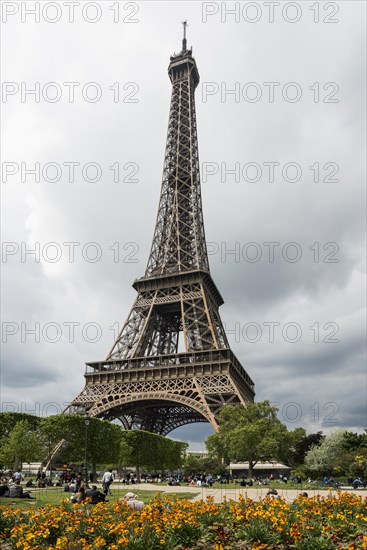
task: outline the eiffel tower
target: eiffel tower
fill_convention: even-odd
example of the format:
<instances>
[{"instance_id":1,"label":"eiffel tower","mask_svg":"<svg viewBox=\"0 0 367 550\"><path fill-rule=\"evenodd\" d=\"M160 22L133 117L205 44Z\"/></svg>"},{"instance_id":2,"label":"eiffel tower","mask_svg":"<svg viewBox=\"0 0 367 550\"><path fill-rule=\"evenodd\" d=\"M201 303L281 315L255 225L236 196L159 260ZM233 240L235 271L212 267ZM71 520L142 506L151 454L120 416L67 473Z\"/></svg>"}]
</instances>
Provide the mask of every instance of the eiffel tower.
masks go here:
<instances>
[{"instance_id":1,"label":"eiffel tower","mask_svg":"<svg viewBox=\"0 0 367 550\"><path fill-rule=\"evenodd\" d=\"M171 56L168 72L172 85L172 93L161 192L153 241L144 277L133 282L137 295L127 319L105 361L87 362L84 388L63 412L78 413L87 411L89 415L108 420L119 419L125 429L142 429L164 435L182 425L198 422L210 422L216 431L218 424L218 415L223 405L254 402L254 384L230 348L218 310L224 302L210 274L204 230L201 195L195 101L195 90L199 82L199 73L191 50L187 49L185 21L181 53Z\"/></svg>"}]
</instances>

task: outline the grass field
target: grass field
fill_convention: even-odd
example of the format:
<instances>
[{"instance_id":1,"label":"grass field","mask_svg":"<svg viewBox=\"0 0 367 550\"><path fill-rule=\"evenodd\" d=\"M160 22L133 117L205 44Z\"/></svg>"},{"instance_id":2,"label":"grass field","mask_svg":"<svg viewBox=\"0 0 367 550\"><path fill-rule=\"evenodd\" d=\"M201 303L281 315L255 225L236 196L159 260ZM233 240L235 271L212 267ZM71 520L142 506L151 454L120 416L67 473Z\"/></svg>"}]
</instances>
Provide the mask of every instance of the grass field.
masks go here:
<instances>
[{"instance_id":1,"label":"grass field","mask_svg":"<svg viewBox=\"0 0 367 550\"><path fill-rule=\"evenodd\" d=\"M26 499L15 499L0 497L0 506L6 506L23 509L36 508L42 507L48 504L51 505L59 505L63 499L69 499L73 493L64 492L62 487L49 487L44 489L31 489L34 500ZM123 486L124 487L113 488L112 495L108 495L107 499L111 503L115 502L118 499L123 497L126 493L130 491L138 494L139 499L146 503L156 496L159 491L159 486L156 491L146 490L140 490L134 489L134 486L129 487ZM182 499L186 498L191 499L195 497L198 493L181 492L177 494L177 498Z\"/></svg>"},{"instance_id":2,"label":"grass field","mask_svg":"<svg viewBox=\"0 0 367 550\"><path fill-rule=\"evenodd\" d=\"M43 489L33 488L29 489L34 500L24 499L12 499L0 497L0 505L24 509L42 507L48 504L53 505L59 505L63 499L70 499L73 493L64 492L63 487L47 487ZM137 486L124 484L116 482L112 487L112 495L108 495L108 500L113 503L118 499L123 497L126 493L130 491L138 494L139 498L146 503L158 493L161 487L167 487L167 482L153 484L156 486L156 490L147 490L141 489L142 485ZM254 485L253 488L267 488L272 487L278 490L291 489L304 490L313 489L329 491L329 487L321 484L310 485L306 483L300 484L288 483L286 484L275 481L271 482L269 486L263 486ZM224 484L214 483L212 488L217 489L230 490L242 488L239 483L234 483ZM202 490L198 487L198 493L185 492L177 493L177 497L181 499L185 498L192 499ZM174 493L176 488L172 487L170 492ZM183 483L181 487L186 486Z\"/></svg>"}]
</instances>

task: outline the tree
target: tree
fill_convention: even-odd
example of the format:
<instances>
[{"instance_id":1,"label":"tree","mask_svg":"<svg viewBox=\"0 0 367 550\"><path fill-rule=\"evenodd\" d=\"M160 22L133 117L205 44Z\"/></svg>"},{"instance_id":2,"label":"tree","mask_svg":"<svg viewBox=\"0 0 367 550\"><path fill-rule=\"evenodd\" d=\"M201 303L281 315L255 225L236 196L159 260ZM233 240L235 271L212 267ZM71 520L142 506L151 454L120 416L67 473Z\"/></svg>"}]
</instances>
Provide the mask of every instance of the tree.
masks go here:
<instances>
[{"instance_id":1,"label":"tree","mask_svg":"<svg viewBox=\"0 0 367 550\"><path fill-rule=\"evenodd\" d=\"M33 430L37 430L41 419L37 416L25 413L9 412L0 413L0 440L3 441L12 431L17 423L22 420L26 420Z\"/></svg>"},{"instance_id":2,"label":"tree","mask_svg":"<svg viewBox=\"0 0 367 550\"><path fill-rule=\"evenodd\" d=\"M142 466L152 470L176 469L181 467L184 453L188 445L186 443L172 440L163 436L141 430L122 431L120 447L120 461L126 465L137 467L137 477Z\"/></svg>"},{"instance_id":3,"label":"tree","mask_svg":"<svg viewBox=\"0 0 367 550\"><path fill-rule=\"evenodd\" d=\"M123 431L119 425L106 421L95 418L92 418L88 430L88 439L87 456L92 465L92 471L93 479L96 479L96 474L97 464L106 463L117 464L119 457L119 446Z\"/></svg>"},{"instance_id":4,"label":"tree","mask_svg":"<svg viewBox=\"0 0 367 550\"><path fill-rule=\"evenodd\" d=\"M190 454L188 454L185 458L184 462L183 467L184 470L187 475L197 475L202 474L204 470L203 471L202 459L201 457Z\"/></svg>"},{"instance_id":5,"label":"tree","mask_svg":"<svg viewBox=\"0 0 367 550\"><path fill-rule=\"evenodd\" d=\"M284 439L280 441L279 450L277 454L279 461L289 466L294 467L299 465L299 458L298 453L303 441L308 437L304 428L300 427L290 432L288 430Z\"/></svg>"},{"instance_id":6,"label":"tree","mask_svg":"<svg viewBox=\"0 0 367 550\"><path fill-rule=\"evenodd\" d=\"M295 445L294 451L291 455L292 466L296 466L300 465L304 463L305 456L312 446L319 446L325 438L321 431L307 435L305 433Z\"/></svg>"},{"instance_id":7,"label":"tree","mask_svg":"<svg viewBox=\"0 0 367 550\"><path fill-rule=\"evenodd\" d=\"M208 437L205 443L208 453L210 457L214 457L219 459L224 467L229 466L230 460L228 454L228 449L224 437L222 437L222 434L214 434Z\"/></svg>"},{"instance_id":8,"label":"tree","mask_svg":"<svg viewBox=\"0 0 367 550\"><path fill-rule=\"evenodd\" d=\"M224 407L220 413L218 432L208 437L206 443L209 453L216 453L221 452L226 461L245 461L249 463L249 476L252 477L254 466L260 461L279 460L284 459L305 431L289 432L277 417L277 409L270 406L269 400L261 402L249 404L245 407L241 405L231 405Z\"/></svg>"},{"instance_id":9,"label":"tree","mask_svg":"<svg viewBox=\"0 0 367 550\"><path fill-rule=\"evenodd\" d=\"M130 445L127 438L123 436L122 436L119 447L119 458L118 463L119 467L128 465L133 463L134 461L132 457L133 450L132 445Z\"/></svg>"},{"instance_id":10,"label":"tree","mask_svg":"<svg viewBox=\"0 0 367 550\"><path fill-rule=\"evenodd\" d=\"M22 463L36 461L42 458L44 452L44 448L38 434L27 420L19 420L14 426L8 436L4 438L0 452L0 460L5 464L12 467L16 470L22 467Z\"/></svg>"},{"instance_id":11,"label":"tree","mask_svg":"<svg viewBox=\"0 0 367 550\"><path fill-rule=\"evenodd\" d=\"M343 429L338 429L333 432L324 439L320 445L313 445L305 456L305 467L311 472L323 474L341 473L347 469L346 460L346 454L343 450L343 446L345 430Z\"/></svg>"},{"instance_id":12,"label":"tree","mask_svg":"<svg viewBox=\"0 0 367 550\"><path fill-rule=\"evenodd\" d=\"M87 459L92 465L92 475L95 480L97 464L104 463L117 463L119 458L119 447L121 438L122 430L118 425L91 417L87 432L87 441L83 416L75 414L63 414L46 417L42 419L40 429L45 441L53 449L62 439L66 442L60 450L60 454L65 462L83 462L85 457L85 446L87 442Z\"/></svg>"},{"instance_id":13,"label":"tree","mask_svg":"<svg viewBox=\"0 0 367 550\"><path fill-rule=\"evenodd\" d=\"M352 432L345 431L342 444L342 447L347 450L353 451L357 451L367 449L367 430L365 429L363 434L359 434Z\"/></svg>"},{"instance_id":14,"label":"tree","mask_svg":"<svg viewBox=\"0 0 367 550\"><path fill-rule=\"evenodd\" d=\"M360 434L352 432L345 432L342 444L342 446L348 456L349 464L349 473L353 476L359 476L363 478L367 478L367 430L364 430L364 433Z\"/></svg>"},{"instance_id":15,"label":"tree","mask_svg":"<svg viewBox=\"0 0 367 550\"><path fill-rule=\"evenodd\" d=\"M188 475L210 474L215 475L222 473L225 467L221 459L212 455L208 457L202 457L191 454L187 454L184 461L183 468L184 472Z\"/></svg>"}]
</instances>

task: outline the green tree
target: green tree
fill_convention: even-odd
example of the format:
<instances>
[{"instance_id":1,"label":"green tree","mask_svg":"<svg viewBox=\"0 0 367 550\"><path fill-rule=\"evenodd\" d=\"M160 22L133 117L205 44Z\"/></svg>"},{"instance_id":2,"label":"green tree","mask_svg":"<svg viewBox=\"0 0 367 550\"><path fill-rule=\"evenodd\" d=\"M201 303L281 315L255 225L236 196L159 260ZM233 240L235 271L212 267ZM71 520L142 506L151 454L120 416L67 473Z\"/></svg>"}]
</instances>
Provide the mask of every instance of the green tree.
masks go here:
<instances>
[{"instance_id":1,"label":"green tree","mask_svg":"<svg viewBox=\"0 0 367 550\"><path fill-rule=\"evenodd\" d=\"M25 413L9 412L0 413L0 440L3 441L12 431L17 423L22 420L26 420L33 429L37 430L41 419L37 416Z\"/></svg>"},{"instance_id":2,"label":"green tree","mask_svg":"<svg viewBox=\"0 0 367 550\"><path fill-rule=\"evenodd\" d=\"M191 454L187 454L184 461L183 468L186 475L190 475L209 474L216 475L221 473L225 470L225 466L220 458L214 456L202 457Z\"/></svg>"},{"instance_id":3,"label":"green tree","mask_svg":"<svg viewBox=\"0 0 367 550\"><path fill-rule=\"evenodd\" d=\"M322 441L320 445L313 445L305 456L305 467L311 472L319 474L336 474L345 473L347 466L346 462L347 458L343 448L345 429L338 429L333 432Z\"/></svg>"},{"instance_id":4,"label":"green tree","mask_svg":"<svg viewBox=\"0 0 367 550\"><path fill-rule=\"evenodd\" d=\"M2 463L15 469L21 468L23 462L31 462L39 460L43 457L44 451L43 445L38 433L27 420L19 420L7 436L3 440L0 451L0 459Z\"/></svg>"},{"instance_id":5,"label":"green tree","mask_svg":"<svg viewBox=\"0 0 367 550\"><path fill-rule=\"evenodd\" d=\"M124 436L122 436L120 441L119 448L119 458L118 463L119 467L126 466L132 464L133 460L132 455L133 449L131 445L128 441Z\"/></svg>"},{"instance_id":6,"label":"green tree","mask_svg":"<svg viewBox=\"0 0 367 550\"><path fill-rule=\"evenodd\" d=\"M86 430L83 416L74 414L66 414L62 415L53 415L42 419L40 429L46 443L53 449L60 441L64 440L64 443L60 449L59 453L65 462L84 462L86 446L87 443L87 460L92 466L92 475L95 480L97 464L108 463L118 463L119 457L119 449L122 431L118 425L95 418L91 418L87 431L87 440L86 437Z\"/></svg>"},{"instance_id":7,"label":"green tree","mask_svg":"<svg viewBox=\"0 0 367 550\"><path fill-rule=\"evenodd\" d=\"M57 454L66 462L78 462L83 460L85 449L85 428L82 415L62 415L54 415L43 418L40 427L41 433L47 443L47 446L53 449L62 441L64 441Z\"/></svg>"},{"instance_id":8,"label":"green tree","mask_svg":"<svg viewBox=\"0 0 367 550\"><path fill-rule=\"evenodd\" d=\"M145 467L151 470L155 470L176 469L181 467L184 453L187 447L187 443L172 440L163 436L141 430L122 431L120 447L120 462L127 466L135 466L137 470L137 476L140 477L140 468Z\"/></svg>"},{"instance_id":9,"label":"green tree","mask_svg":"<svg viewBox=\"0 0 367 550\"><path fill-rule=\"evenodd\" d=\"M249 474L252 478L254 466L260 461L284 460L304 432L299 430L290 433L277 417L277 409L270 406L269 400L261 402L249 404L245 407L241 405L231 405L223 408L220 414L218 432L208 437L206 444L209 452L222 452L225 460L244 461L249 462Z\"/></svg>"},{"instance_id":10,"label":"green tree","mask_svg":"<svg viewBox=\"0 0 367 550\"><path fill-rule=\"evenodd\" d=\"M304 428L300 427L292 431L286 431L284 439L280 440L279 449L277 455L279 460L283 463L289 466L294 467L299 464L298 460L299 460L298 452L302 442L307 438L306 432Z\"/></svg>"},{"instance_id":11,"label":"green tree","mask_svg":"<svg viewBox=\"0 0 367 550\"><path fill-rule=\"evenodd\" d=\"M345 432L342 444L343 448L347 454L347 459L349 462L349 467L348 472L354 477L359 476L363 478L367 478L367 430L364 430L364 433L359 434L352 432Z\"/></svg>"},{"instance_id":12,"label":"green tree","mask_svg":"<svg viewBox=\"0 0 367 550\"><path fill-rule=\"evenodd\" d=\"M197 475L201 474L204 470L203 469L202 458L191 454L188 454L185 458L183 466L183 469L186 475Z\"/></svg>"},{"instance_id":13,"label":"green tree","mask_svg":"<svg viewBox=\"0 0 367 550\"><path fill-rule=\"evenodd\" d=\"M314 433L306 435L305 431L302 428L303 432L297 442L295 442L294 449L290 452L289 456L288 461L292 467L295 467L303 464L304 462L305 456L312 446L316 446L320 445L325 437L321 431Z\"/></svg>"},{"instance_id":14,"label":"green tree","mask_svg":"<svg viewBox=\"0 0 367 550\"><path fill-rule=\"evenodd\" d=\"M353 451L357 451L367 449L367 431L365 428L364 433L358 434L353 432L345 431L342 444L342 447L347 450Z\"/></svg>"},{"instance_id":15,"label":"green tree","mask_svg":"<svg viewBox=\"0 0 367 550\"><path fill-rule=\"evenodd\" d=\"M225 471L225 466L222 461L219 457L209 456L207 457L202 458L202 471L207 474L209 473L213 475L223 474Z\"/></svg>"},{"instance_id":16,"label":"green tree","mask_svg":"<svg viewBox=\"0 0 367 550\"><path fill-rule=\"evenodd\" d=\"M230 463L228 446L224 437L222 437L222 433L212 434L213 435L208 437L205 443L209 456L219 459L224 467L227 467Z\"/></svg>"}]
</instances>

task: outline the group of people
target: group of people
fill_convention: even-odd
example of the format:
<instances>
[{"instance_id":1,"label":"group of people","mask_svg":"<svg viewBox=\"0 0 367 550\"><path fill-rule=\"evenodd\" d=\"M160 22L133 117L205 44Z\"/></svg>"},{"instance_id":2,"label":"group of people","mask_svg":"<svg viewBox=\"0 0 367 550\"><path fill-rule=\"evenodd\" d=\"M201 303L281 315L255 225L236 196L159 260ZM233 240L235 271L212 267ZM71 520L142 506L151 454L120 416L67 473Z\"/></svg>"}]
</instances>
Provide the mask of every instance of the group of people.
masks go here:
<instances>
[{"instance_id":1,"label":"group of people","mask_svg":"<svg viewBox=\"0 0 367 550\"><path fill-rule=\"evenodd\" d=\"M74 493L71 497L72 502L82 503L87 498L91 499L91 504L96 504L100 502L108 502L105 497L109 494L112 495L110 487L114 480L114 476L111 470L107 470L103 475L102 480L102 488L103 492L99 491L96 485L92 485L91 488L86 487L81 472L70 478L71 483L64 483L64 491Z\"/></svg>"},{"instance_id":2,"label":"group of people","mask_svg":"<svg viewBox=\"0 0 367 550\"><path fill-rule=\"evenodd\" d=\"M276 489L272 488L270 488L267 493L266 496L266 497L271 499L271 500L275 499L279 499L281 498ZM308 494L307 492L303 492L299 494L298 498L308 498Z\"/></svg>"},{"instance_id":3,"label":"group of people","mask_svg":"<svg viewBox=\"0 0 367 550\"><path fill-rule=\"evenodd\" d=\"M107 470L103 475L102 480L102 491L98 490L97 485L92 485L88 488L83 479L81 472L65 476L61 479L64 483L64 490L69 491L73 493L70 500L75 503L81 503L88 499L92 505L109 501L105 498L108 494L112 494L111 489L111 485L114 480L114 476L111 470ZM25 490L20 482L24 479L19 469L15 474L12 474L10 478L2 477L0 485L0 497L21 498L33 499L29 491ZM122 499L132 510L142 510L144 506L143 501L139 500L137 495L129 491ZM43 479L41 470L35 481L39 481ZM34 486L32 482L28 481L26 485L30 483Z\"/></svg>"},{"instance_id":4,"label":"group of people","mask_svg":"<svg viewBox=\"0 0 367 550\"><path fill-rule=\"evenodd\" d=\"M96 485L92 485L90 489L86 490L83 484L76 493L72 496L70 500L75 503L81 503L88 498L91 502L91 504L97 504L101 502L108 502L105 494L99 491Z\"/></svg>"},{"instance_id":5,"label":"group of people","mask_svg":"<svg viewBox=\"0 0 367 550\"><path fill-rule=\"evenodd\" d=\"M337 488L340 486L339 482L335 481L333 477L334 476L327 477L329 476L324 476L323 481L324 485L327 486Z\"/></svg>"},{"instance_id":6,"label":"group of people","mask_svg":"<svg viewBox=\"0 0 367 550\"><path fill-rule=\"evenodd\" d=\"M87 498L91 500L91 504L97 504L101 502L109 502L106 498L108 494L112 495L111 486L114 480L114 476L112 470L108 470L103 474L102 481L102 488L103 492L99 491L96 485L92 485L90 489L86 490L82 481L77 493L71 497L72 502L80 503L86 500ZM128 492L122 499L132 510L142 510L144 506L143 501L138 500L138 496L132 492ZM78 479L78 475L76 479Z\"/></svg>"},{"instance_id":7,"label":"group of people","mask_svg":"<svg viewBox=\"0 0 367 550\"><path fill-rule=\"evenodd\" d=\"M28 491L24 491L24 490L21 484L21 478L14 479L14 477L9 479L4 476L1 481L0 490L0 497L21 498L32 499L31 493Z\"/></svg>"}]
</instances>

